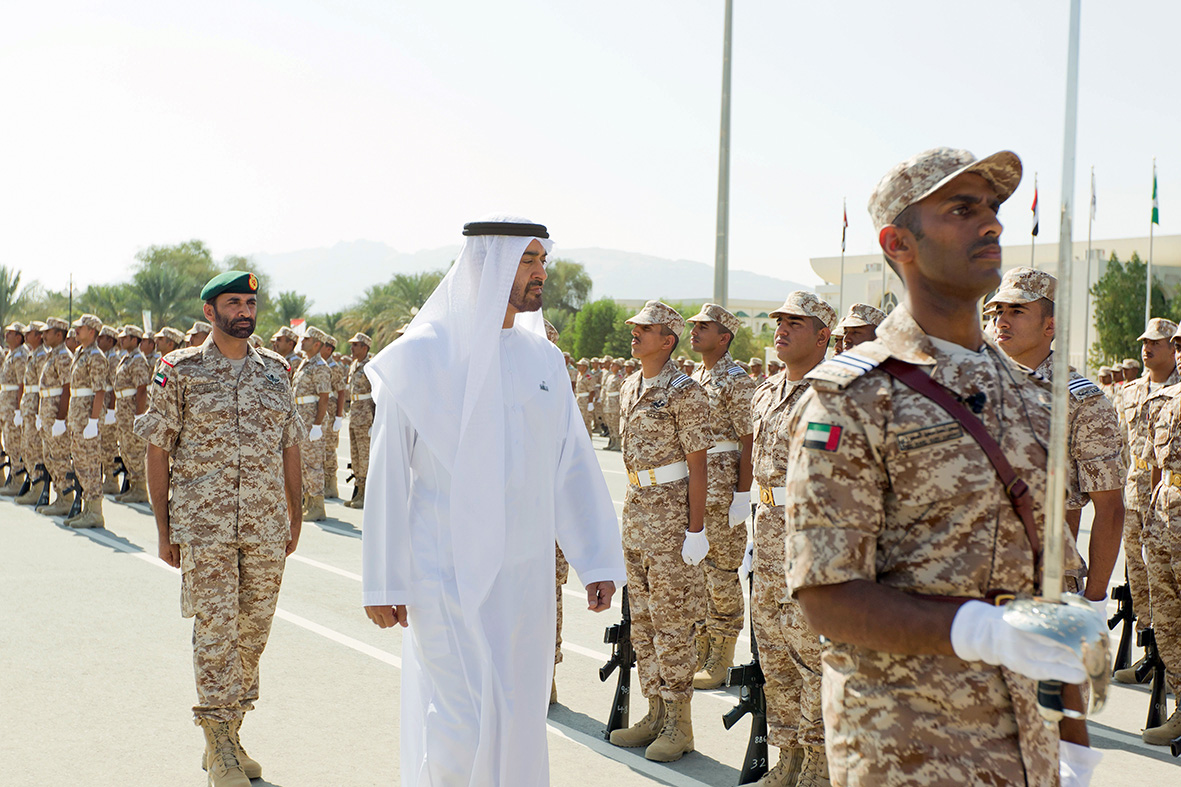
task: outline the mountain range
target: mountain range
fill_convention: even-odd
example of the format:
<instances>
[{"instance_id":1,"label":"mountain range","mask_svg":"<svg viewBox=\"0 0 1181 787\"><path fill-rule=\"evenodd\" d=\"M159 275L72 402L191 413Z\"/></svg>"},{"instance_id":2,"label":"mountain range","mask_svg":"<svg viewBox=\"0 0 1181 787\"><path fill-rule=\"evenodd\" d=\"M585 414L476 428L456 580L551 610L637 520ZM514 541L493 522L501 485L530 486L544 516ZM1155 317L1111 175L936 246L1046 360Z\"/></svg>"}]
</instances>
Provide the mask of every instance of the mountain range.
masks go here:
<instances>
[{"instance_id":1,"label":"mountain range","mask_svg":"<svg viewBox=\"0 0 1181 787\"><path fill-rule=\"evenodd\" d=\"M401 252L381 242L356 240L323 247L274 254L257 253L250 256L260 270L269 275L277 291L292 290L308 296L316 313L342 311L357 301L368 287L385 282L395 275L447 268L460 250L458 245L418 251L413 253ZM561 249L560 258L583 264L593 281L592 300L608 296L618 300L644 300L652 298L687 301L709 299L713 290L713 265L682 259L672 260L644 254L601 248ZM813 286L746 271L730 269L729 297L736 300L777 300L796 289L813 290Z\"/></svg>"}]
</instances>

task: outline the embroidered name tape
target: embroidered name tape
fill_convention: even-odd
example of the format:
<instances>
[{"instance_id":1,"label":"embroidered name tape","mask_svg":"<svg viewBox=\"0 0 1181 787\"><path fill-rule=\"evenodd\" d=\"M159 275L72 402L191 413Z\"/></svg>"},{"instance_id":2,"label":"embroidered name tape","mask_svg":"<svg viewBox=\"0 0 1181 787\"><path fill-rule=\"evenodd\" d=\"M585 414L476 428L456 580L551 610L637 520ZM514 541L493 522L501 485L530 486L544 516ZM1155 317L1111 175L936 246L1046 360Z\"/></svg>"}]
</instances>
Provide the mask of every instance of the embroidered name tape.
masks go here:
<instances>
[{"instance_id":1,"label":"embroidered name tape","mask_svg":"<svg viewBox=\"0 0 1181 787\"><path fill-rule=\"evenodd\" d=\"M833 425L810 422L807 427L804 442L805 447L811 449L835 452L838 448L843 428Z\"/></svg>"},{"instance_id":2,"label":"embroidered name tape","mask_svg":"<svg viewBox=\"0 0 1181 787\"><path fill-rule=\"evenodd\" d=\"M936 444L955 440L963 436L963 429L957 421L951 421L902 433L897 436L898 447L902 451L908 451Z\"/></svg>"}]
</instances>

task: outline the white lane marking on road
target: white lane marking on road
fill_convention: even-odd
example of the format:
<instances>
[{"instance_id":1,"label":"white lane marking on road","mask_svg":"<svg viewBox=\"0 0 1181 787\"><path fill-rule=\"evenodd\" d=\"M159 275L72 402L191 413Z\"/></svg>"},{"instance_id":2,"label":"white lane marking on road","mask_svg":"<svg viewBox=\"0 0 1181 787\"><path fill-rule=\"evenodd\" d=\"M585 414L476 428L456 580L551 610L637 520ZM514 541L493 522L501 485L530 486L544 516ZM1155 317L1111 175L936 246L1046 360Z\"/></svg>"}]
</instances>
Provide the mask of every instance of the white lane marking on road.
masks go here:
<instances>
[{"instance_id":1,"label":"white lane marking on road","mask_svg":"<svg viewBox=\"0 0 1181 787\"><path fill-rule=\"evenodd\" d=\"M334 566L296 554L292 554L287 559L300 562L340 576L354 580L358 582L362 581L362 576L358 574L338 568Z\"/></svg>"},{"instance_id":2,"label":"white lane marking on road","mask_svg":"<svg viewBox=\"0 0 1181 787\"><path fill-rule=\"evenodd\" d=\"M293 623L298 626L364 654L401 669L402 663L400 657L323 626L312 621L279 608L276 612L276 616Z\"/></svg>"}]
</instances>

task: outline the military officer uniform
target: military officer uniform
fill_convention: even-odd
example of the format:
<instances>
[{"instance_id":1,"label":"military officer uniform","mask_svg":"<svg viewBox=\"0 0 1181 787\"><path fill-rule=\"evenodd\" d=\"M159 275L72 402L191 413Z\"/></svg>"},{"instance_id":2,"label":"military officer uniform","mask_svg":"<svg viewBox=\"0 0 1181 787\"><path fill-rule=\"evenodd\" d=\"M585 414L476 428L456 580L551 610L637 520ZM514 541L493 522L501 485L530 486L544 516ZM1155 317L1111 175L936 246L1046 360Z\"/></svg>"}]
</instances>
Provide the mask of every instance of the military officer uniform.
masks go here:
<instances>
[{"instance_id":1,"label":"military officer uniform","mask_svg":"<svg viewBox=\"0 0 1181 787\"><path fill-rule=\"evenodd\" d=\"M16 498L18 505L37 505L48 492L48 472L45 463L39 412L41 373L48 357L46 346L42 343L31 350L25 366L23 393L20 405L22 421L22 454L26 467L30 486L26 493ZM45 322L35 321L28 328L43 334L47 326Z\"/></svg>"},{"instance_id":2,"label":"military officer uniform","mask_svg":"<svg viewBox=\"0 0 1181 787\"><path fill-rule=\"evenodd\" d=\"M39 381L40 391L39 411L45 460L56 494L54 503L37 508L38 512L48 515L62 515L68 513L71 507L71 500L61 493L69 486L67 477L72 471L70 452L70 439L67 433L65 419L58 420L59 407L63 397L69 397L70 376L74 358L64 341L55 347L47 349L48 356ZM69 330L69 323L59 318L51 317L46 320L48 329Z\"/></svg>"},{"instance_id":3,"label":"military officer uniform","mask_svg":"<svg viewBox=\"0 0 1181 787\"><path fill-rule=\"evenodd\" d=\"M356 491L348 506L355 508L363 508L370 449L370 430L374 422L375 408L372 396L371 384L364 370L371 356L367 354L364 358L352 361L349 372L349 395L351 400L349 418L350 455ZM358 332L349 340L350 344L359 343L371 348L372 340L368 335Z\"/></svg>"},{"instance_id":4,"label":"military officer uniform","mask_svg":"<svg viewBox=\"0 0 1181 787\"><path fill-rule=\"evenodd\" d=\"M623 380L622 371L611 371L610 366L621 365L618 361L612 360L608 368L608 373L605 379L601 390L603 402L604 419L609 433L607 450L619 450L620 393Z\"/></svg>"},{"instance_id":5,"label":"military officer uniform","mask_svg":"<svg viewBox=\"0 0 1181 787\"><path fill-rule=\"evenodd\" d=\"M303 362L295 375L293 383L294 400L298 411L308 431L313 433L321 394L330 394L332 387L331 374L328 366L318 353ZM303 490L311 512L316 500L322 508L324 492L324 465L325 443L323 432L332 427L325 412L325 423L320 424L320 436L313 440L310 433L301 448ZM305 335L322 342L329 338L322 330L310 326Z\"/></svg>"},{"instance_id":6,"label":"military officer uniform","mask_svg":"<svg viewBox=\"0 0 1181 787\"><path fill-rule=\"evenodd\" d=\"M147 397L147 388L151 381L151 371L148 360L137 347L134 352L126 353L116 370L115 380L116 418L120 436L121 457L128 476L129 488L127 492L116 499L121 503L148 502L145 469L146 443L134 431L134 421L143 414L138 412L141 394L143 398L143 409L146 413ZM142 331L134 325L125 325L119 337L130 337L142 338Z\"/></svg>"},{"instance_id":7,"label":"military officer uniform","mask_svg":"<svg viewBox=\"0 0 1181 787\"><path fill-rule=\"evenodd\" d=\"M116 343L104 353L108 363L108 384L103 394L105 400L103 413L99 420L103 482L102 486L104 494L118 494L121 490L115 472L117 458L121 458L114 391L114 381L117 368L125 353L118 345L118 330L113 326L104 324L99 336L107 337Z\"/></svg>"},{"instance_id":8,"label":"military officer uniform","mask_svg":"<svg viewBox=\"0 0 1181 787\"><path fill-rule=\"evenodd\" d=\"M73 527L104 527L102 512L102 467L103 457L98 418L93 417L93 407L96 397L105 397L106 390L110 385L108 358L97 345L97 340L78 348L71 367L68 414L67 419L71 456L76 477L81 489L84 510L77 516L66 520L66 524ZM103 328L100 318L91 314L83 314L73 323L75 328L85 326L97 332Z\"/></svg>"},{"instance_id":9,"label":"military officer uniform","mask_svg":"<svg viewBox=\"0 0 1181 787\"><path fill-rule=\"evenodd\" d=\"M589 370L589 361L584 358L577 361L577 376L575 384L575 390L576 400L583 418L585 427L590 435L594 435L593 406L593 398L595 390L595 382L592 374Z\"/></svg>"},{"instance_id":10,"label":"military officer uniform","mask_svg":"<svg viewBox=\"0 0 1181 787\"><path fill-rule=\"evenodd\" d=\"M340 430L343 426L343 406L347 399L348 390L347 379L348 372L343 364L339 363L333 355L325 361L329 369L331 388L328 407L325 418L324 439L324 459L325 497L339 498L338 481L338 451L340 436ZM329 334L327 344L335 349L337 340Z\"/></svg>"},{"instance_id":11,"label":"military officer uniform","mask_svg":"<svg viewBox=\"0 0 1181 787\"><path fill-rule=\"evenodd\" d=\"M5 336L11 331L21 335L22 343L10 351L0 364L0 442L8 459L11 483L0 490L0 494L15 496L21 487L26 470L23 458L23 418L20 413L24 376L29 356L28 347L22 342L27 327L18 322L13 322L4 328Z\"/></svg>"}]
</instances>

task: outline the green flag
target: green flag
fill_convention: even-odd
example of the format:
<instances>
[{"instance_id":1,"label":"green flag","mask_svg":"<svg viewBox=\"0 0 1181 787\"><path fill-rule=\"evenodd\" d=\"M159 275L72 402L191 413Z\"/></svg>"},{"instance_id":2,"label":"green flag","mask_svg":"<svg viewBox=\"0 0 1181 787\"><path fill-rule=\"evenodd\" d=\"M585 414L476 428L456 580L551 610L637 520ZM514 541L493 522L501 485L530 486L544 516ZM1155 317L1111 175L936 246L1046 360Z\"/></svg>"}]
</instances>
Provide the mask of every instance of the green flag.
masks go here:
<instances>
[{"instance_id":1,"label":"green flag","mask_svg":"<svg viewBox=\"0 0 1181 787\"><path fill-rule=\"evenodd\" d=\"M1159 208L1157 190L1157 179L1154 164L1152 199L1152 204L1151 223L1159 226Z\"/></svg>"}]
</instances>

